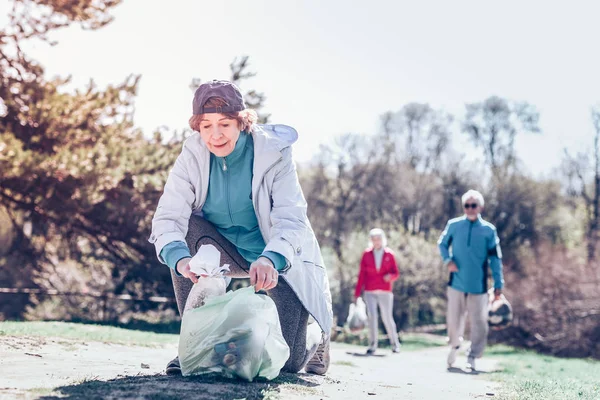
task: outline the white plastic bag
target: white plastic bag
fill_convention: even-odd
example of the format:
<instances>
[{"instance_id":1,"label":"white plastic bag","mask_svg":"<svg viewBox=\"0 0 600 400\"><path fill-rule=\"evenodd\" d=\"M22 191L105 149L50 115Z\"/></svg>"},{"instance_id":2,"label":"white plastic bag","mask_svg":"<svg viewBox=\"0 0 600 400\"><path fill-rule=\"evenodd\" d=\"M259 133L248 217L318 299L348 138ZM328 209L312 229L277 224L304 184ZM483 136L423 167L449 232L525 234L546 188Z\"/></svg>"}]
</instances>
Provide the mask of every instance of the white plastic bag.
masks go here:
<instances>
[{"instance_id":1,"label":"white plastic bag","mask_svg":"<svg viewBox=\"0 0 600 400\"><path fill-rule=\"evenodd\" d=\"M220 266L220 252L212 245L202 245L189 263L191 272L199 276L198 282L194 284L188 296L184 310L184 315L187 310L200 307L204 304L207 298L214 296L225 295L227 285L225 279L224 274L229 271L229 265L227 264Z\"/></svg>"},{"instance_id":2,"label":"white plastic bag","mask_svg":"<svg viewBox=\"0 0 600 400\"><path fill-rule=\"evenodd\" d=\"M513 318L513 310L511 305L504 295L502 293L497 301L495 297L494 289L493 288L488 291L489 298L488 319L488 324L491 329L496 330L504 329L512 324Z\"/></svg>"},{"instance_id":3,"label":"white plastic bag","mask_svg":"<svg viewBox=\"0 0 600 400\"><path fill-rule=\"evenodd\" d=\"M349 329L353 332L359 331L365 328L368 320L367 321L366 305L360 296L355 303L350 304L348 317L346 322Z\"/></svg>"},{"instance_id":4,"label":"white plastic bag","mask_svg":"<svg viewBox=\"0 0 600 400\"><path fill-rule=\"evenodd\" d=\"M276 307L274 303L268 296L256 294L253 286L225 293L226 286L223 274L228 270L228 266L219 267L220 253L211 244L200 247L197 255L190 262L191 271L200 276L198 283L194 284L187 300L182 320L179 347L179 359L183 376L216 372L228 377L238 377L251 381L258 376L271 380L278 376L281 369L289 357L289 349L283 337Z\"/></svg>"},{"instance_id":5,"label":"white plastic bag","mask_svg":"<svg viewBox=\"0 0 600 400\"><path fill-rule=\"evenodd\" d=\"M254 287L251 286L219 296L208 297L202 307L187 310L183 316L179 345L179 359L183 376L216 372L228 377L238 377L251 381L256 377L263 377L270 380L278 376L281 369L289 357L289 349L282 335L281 328L275 304L268 296L255 293Z\"/></svg>"}]
</instances>

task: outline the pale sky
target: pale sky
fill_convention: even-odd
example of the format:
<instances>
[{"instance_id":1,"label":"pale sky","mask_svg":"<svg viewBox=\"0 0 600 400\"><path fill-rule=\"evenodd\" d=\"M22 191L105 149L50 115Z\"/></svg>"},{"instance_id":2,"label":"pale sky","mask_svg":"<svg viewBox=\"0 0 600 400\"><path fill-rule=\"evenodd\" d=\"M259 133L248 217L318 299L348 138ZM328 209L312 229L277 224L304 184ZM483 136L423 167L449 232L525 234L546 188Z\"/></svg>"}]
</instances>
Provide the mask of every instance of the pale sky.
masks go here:
<instances>
[{"instance_id":1,"label":"pale sky","mask_svg":"<svg viewBox=\"0 0 600 400\"><path fill-rule=\"evenodd\" d=\"M519 139L518 150L530 173L548 175L560 162L563 147L579 150L591 147L593 130L590 118L590 106L600 103L600 23L600 2L594 1L371 1L353 5L348 1L261 1L125 0L113 12L114 22L99 31L83 31L77 27L63 30L51 36L60 43L54 47L34 42L25 48L46 67L49 76L72 74L74 86L84 86L91 77L101 86L122 81L130 73L142 75L136 106L136 124L149 134L159 125L182 130L190 116L192 95L189 85L194 76L204 80L229 78L229 64L235 56L248 54L257 76L245 86L265 92L268 97L266 110L272 114L271 122L292 125L299 131L300 139L295 151L297 159L303 161L310 159L321 143L338 134L349 132L373 133L378 125L379 116L386 111L399 109L408 102L426 102L460 116L466 103L480 101L491 95L530 102L540 110L543 135ZM8 0L0 0L0 15L6 15Z\"/></svg>"}]
</instances>

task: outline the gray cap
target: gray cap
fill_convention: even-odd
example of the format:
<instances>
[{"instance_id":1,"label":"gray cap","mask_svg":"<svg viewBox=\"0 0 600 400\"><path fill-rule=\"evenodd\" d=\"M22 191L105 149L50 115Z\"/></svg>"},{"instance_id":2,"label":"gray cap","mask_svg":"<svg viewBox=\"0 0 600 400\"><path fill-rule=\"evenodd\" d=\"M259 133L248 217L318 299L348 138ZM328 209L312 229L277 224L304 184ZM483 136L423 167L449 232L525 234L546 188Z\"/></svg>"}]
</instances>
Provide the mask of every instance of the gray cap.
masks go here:
<instances>
[{"instance_id":1,"label":"gray cap","mask_svg":"<svg viewBox=\"0 0 600 400\"><path fill-rule=\"evenodd\" d=\"M198 115L206 113L225 113L242 111L246 108L244 102L241 92L233 83L226 81L213 80L199 86L194 95L193 104L193 114ZM204 107L204 105L211 97L217 97L222 99L228 104L221 107Z\"/></svg>"}]
</instances>

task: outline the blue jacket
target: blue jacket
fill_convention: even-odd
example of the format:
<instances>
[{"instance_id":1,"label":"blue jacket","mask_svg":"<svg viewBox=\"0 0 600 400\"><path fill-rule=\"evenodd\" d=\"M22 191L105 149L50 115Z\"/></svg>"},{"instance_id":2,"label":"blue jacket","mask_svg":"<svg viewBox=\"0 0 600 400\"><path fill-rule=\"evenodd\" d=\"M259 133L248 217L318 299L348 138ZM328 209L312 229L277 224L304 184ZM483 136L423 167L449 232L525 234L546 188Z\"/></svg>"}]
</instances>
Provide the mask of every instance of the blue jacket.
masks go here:
<instances>
[{"instance_id":1,"label":"blue jacket","mask_svg":"<svg viewBox=\"0 0 600 400\"><path fill-rule=\"evenodd\" d=\"M465 216L449 220L438 241L439 249L445 266L452 260L458 266L458 272L450 273L449 286L462 292L474 294L481 294L487 292L488 278L488 262L491 269L494 282L494 288L501 289L504 284L501 259L502 255L496 229L492 224L484 220L479 215L477 220L473 221L468 220Z\"/></svg>"}]
</instances>

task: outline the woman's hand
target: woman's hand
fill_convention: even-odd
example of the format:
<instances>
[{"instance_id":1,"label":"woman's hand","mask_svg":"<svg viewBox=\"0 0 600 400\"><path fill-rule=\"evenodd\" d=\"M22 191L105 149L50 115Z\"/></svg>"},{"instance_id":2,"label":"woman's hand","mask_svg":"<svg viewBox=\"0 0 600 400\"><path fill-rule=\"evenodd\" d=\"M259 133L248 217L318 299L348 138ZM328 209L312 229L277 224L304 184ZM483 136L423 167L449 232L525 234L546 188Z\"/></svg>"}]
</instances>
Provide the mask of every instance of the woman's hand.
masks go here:
<instances>
[{"instance_id":1,"label":"woman's hand","mask_svg":"<svg viewBox=\"0 0 600 400\"><path fill-rule=\"evenodd\" d=\"M189 261L192 259L188 257L186 257L178 261L177 266L177 272L186 278L190 279L193 283L197 283L198 279L197 275L190 271Z\"/></svg>"},{"instance_id":2,"label":"woman's hand","mask_svg":"<svg viewBox=\"0 0 600 400\"><path fill-rule=\"evenodd\" d=\"M278 273L273 264L267 257L259 257L255 262L251 264L249 272L250 280L251 285L255 286L255 291L264 290L269 290L275 287L278 282Z\"/></svg>"},{"instance_id":3,"label":"woman's hand","mask_svg":"<svg viewBox=\"0 0 600 400\"><path fill-rule=\"evenodd\" d=\"M391 280L391 274L385 274L383 277L384 281L386 282L390 282Z\"/></svg>"}]
</instances>

